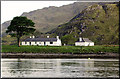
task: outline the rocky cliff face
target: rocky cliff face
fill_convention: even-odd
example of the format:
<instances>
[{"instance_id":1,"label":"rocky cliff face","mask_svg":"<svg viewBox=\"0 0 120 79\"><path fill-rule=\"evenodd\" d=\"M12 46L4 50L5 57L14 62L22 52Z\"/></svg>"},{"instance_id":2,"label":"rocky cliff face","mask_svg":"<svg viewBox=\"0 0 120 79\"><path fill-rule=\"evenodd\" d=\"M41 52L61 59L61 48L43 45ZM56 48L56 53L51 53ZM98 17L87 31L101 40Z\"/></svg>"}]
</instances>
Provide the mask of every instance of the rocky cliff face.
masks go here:
<instances>
[{"instance_id":1,"label":"rocky cliff face","mask_svg":"<svg viewBox=\"0 0 120 79\"><path fill-rule=\"evenodd\" d=\"M74 39L69 39L69 41L68 42L72 40L73 40L73 43L78 40L77 38L81 36L82 37L86 37L90 39L96 43L94 44L120 44L118 43L119 39L119 9L118 4L114 3L116 4L107 4L101 5L97 4L90 6L89 7L85 9L73 18L68 22L64 24L58 26L58 28L54 29L49 33L51 33L55 35L59 35L60 36L64 39L67 37L73 38Z\"/></svg>"},{"instance_id":2,"label":"rocky cliff face","mask_svg":"<svg viewBox=\"0 0 120 79\"><path fill-rule=\"evenodd\" d=\"M64 23L67 22L76 15L88 6L96 3L86 3L88 2L84 3L76 2L75 3L67 5L66 5L59 7L52 6L41 9L35 10L27 13L25 12L20 16L25 16L34 21L32 22L35 22L35 27L36 25L35 29L36 28L38 32L40 32L44 33L49 31L55 28L59 25ZM10 22L11 21L6 21L8 22L4 22L2 25L2 29L3 33L5 33L5 29L9 26Z\"/></svg>"},{"instance_id":3,"label":"rocky cliff face","mask_svg":"<svg viewBox=\"0 0 120 79\"><path fill-rule=\"evenodd\" d=\"M79 36L85 37L88 38L97 44L118 44L119 36L118 37L119 31L119 12L118 3L97 3L81 3L77 2L69 5L65 5L60 7L53 7L55 6L48 7L41 9L36 10L26 13L24 13L20 16L26 16L30 19L31 19L36 23L35 25L37 30L36 34L39 36L40 34L44 36L46 34L41 34L41 32L44 33L46 32L51 34L53 36L59 35L64 43L68 42L66 43L74 44L75 41L77 41ZM2 44L16 44L16 39L8 36L4 36L2 39ZM6 29L10 23L10 21L8 21L2 24L2 35L5 35L5 31ZM27 36L22 37L25 39Z\"/></svg>"}]
</instances>

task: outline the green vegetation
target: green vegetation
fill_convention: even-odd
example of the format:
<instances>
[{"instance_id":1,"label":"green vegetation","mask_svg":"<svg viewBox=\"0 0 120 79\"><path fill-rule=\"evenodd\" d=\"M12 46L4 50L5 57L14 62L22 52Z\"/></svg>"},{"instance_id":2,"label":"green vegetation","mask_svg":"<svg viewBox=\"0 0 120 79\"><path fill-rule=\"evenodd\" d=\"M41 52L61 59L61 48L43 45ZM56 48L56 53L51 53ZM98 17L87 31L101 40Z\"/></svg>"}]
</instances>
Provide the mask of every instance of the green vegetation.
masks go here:
<instances>
[{"instance_id":1,"label":"green vegetation","mask_svg":"<svg viewBox=\"0 0 120 79\"><path fill-rule=\"evenodd\" d=\"M113 46L103 45L89 46L84 46L86 47L82 46L64 46L58 47L60 46L56 47L58 46L25 46L17 47L17 45L2 45L2 52L4 53L8 52L9 53L43 53L41 54L48 53L72 53L70 54L75 53L79 53L77 54L82 53L95 53L104 52L119 53L119 52L118 49L119 51L119 46Z\"/></svg>"},{"instance_id":2,"label":"green vegetation","mask_svg":"<svg viewBox=\"0 0 120 79\"><path fill-rule=\"evenodd\" d=\"M64 23L68 21L73 17L78 14L78 13L84 9L88 6L96 3L87 2L83 3L81 3L77 2L72 4L66 5L59 7L52 6L43 8L44 9L39 9L32 11L28 12L24 12L21 16L25 16L30 19L35 23L35 30L36 28L38 32L42 32L43 33L48 32L53 29L57 27L59 25ZM6 28L7 28L8 25L9 27L10 21L8 21L2 24L2 33L3 31L2 35L4 33Z\"/></svg>"},{"instance_id":3,"label":"green vegetation","mask_svg":"<svg viewBox=\"0 0 120 79\"><path fill-rule=\"evenodd\" d=\"M52 6L53 7L47 7L42 9L38 9L33 11L28 12L24 12L21 16L25 16L30 19L35 23L35 27L36 31L35 31L34 35L37 36L43 37L44 34L46 37L45 33L50 31L51 30L55 28L57 28L57 26L69 21L70 19L76 15L81 11L89 6L93 4L97 4L95 3L88 3L90 2L86 3L88 2L82 3L76 2L74 3L69 5L65 5L60 7L56 7ZM2 26L2 36L3 34L2 40L2 44L7 45L12 45L17 43L17 39L15 38L11 38L7 37L5 32L7 28L10 24L11 21L7 21L3 23ZM52 34L53 35L48 35L51 37L54 35ZM28 37L30 36L26 36L26 38ZM56 35L53 36L56 37ZM24 35L23 38L25 38ZM21 40L23 40L22 37Z\"/></svg>"},{"instance_id":4,"label":"green vegetation","mask_svg":"<svg viewBox=\"0 0 120 79\"><path fill-rule=\"evenodd\" d=\"M42 37L46 36L45 32L49 33L50 38L51 37L55 37L58 35L62 41L62 44L71 45L72 45L76 42L74 41L78 41L78 38L81 36L85 38L88 38L96 44L99 45L105 45L103 44L110 45L115 45L119 44L119 6L118 4L120 3L102 3L102 6L101 3L80 3L78 2L76 3L64 6L58 7L52 7L40 9L27 13L23 13L22 16L25 16L33 20L35 23L36 32L33 34L36 36ZM2 44L5 45L12 45L17 43L17 39L5 36L3 37L2 38ZM5 32L5 30L10 23L9 21L2 24L2 32ZM30 36L24 36L20 39L22 40ZM92 6L89 6L90 4ZM97 5L92 5L95 4ZM89 7L87 8L88 5ZM54 30L51 30L52 29ZM51 32L48 32L49 31Z\"/></svg>"},{"instance_id":5,"label":"green vegetation","mask_svg":"<svg viewBox=\"0 0 120 79\"><path fill-rule=\"evenodd\" d=\"M35 27L34 25L35 23L31 21L33 20L27 19L27 17L19 16L21 17L16 16L18 17L14 17L7 29L6 32L7 33L11 36L14 37L18 38L17 39L18 44L17 42L19 48L20 44L20 39L22 36L34 33L35 29L33 28Z\"/></svg>"},{"instance_id":6,"label":"green vegetation","mask_svg":"<svg viewBox=\"0 0 120 79\"><path fill-rule=\"evenodd\" d=\"M76 40L72 35L73 34L68 34L70 35L66 35L61 38L62 44L65 45L63 44L70 45L74 45L74 44ZM73 40L70 40L71 39Z\"/></svg>"},{"instance_id":7,"label":"green vegetation","mask_svg":"<svg viewBox=\"0 0 120 79\"><path fill-rule=\"evenodd\" d=\"M92 41L96 43L94 44L101 45L105 45L103 44L112 45L119 44L119 8L117 4L109 4L101 5L98 4L90 6L77 15L73 18L67 23L61 25L56 29L54 29L54 30L50 32L59 36L62 36L60 37L67 41L65 42L64 40L64 43L68 44L69 43L73 43L70 41L74 40L76 41L80 36L85 38L89 38ZM67 39L68 38L72 38L68 40ZM66 37L67 37L67 38L64 38Z\"/></svg>"}]
</instances>

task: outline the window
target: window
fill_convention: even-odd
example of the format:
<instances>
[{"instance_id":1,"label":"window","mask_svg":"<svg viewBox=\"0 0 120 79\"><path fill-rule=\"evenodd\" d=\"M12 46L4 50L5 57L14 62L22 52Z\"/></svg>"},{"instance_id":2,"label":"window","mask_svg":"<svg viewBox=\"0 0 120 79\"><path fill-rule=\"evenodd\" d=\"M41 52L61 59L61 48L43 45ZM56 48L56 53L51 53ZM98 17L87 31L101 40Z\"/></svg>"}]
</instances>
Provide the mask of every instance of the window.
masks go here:
<instances>
[{"instance_id":1,"label":"window","mask_svg":"<svg viewBox=\"0 0 120 79\"><path fill-rule=\"evenodd\" d=\"M45 45L46 45L45 41L44 44Z\"/></svg>"},{"instance_id":2,"label":"window","mask_svg":"<svg viewBox=\"0 0 120 79\"><path fill-rule=\"evenodd\" d=\"M27 42L24 43L27 44Z\"/></svg>"},{"instance_id":3,"label":"window","mask_svg":"<svg viewBox=\"0 0 120 79\"><path fill-rule=\"evenodd\" d=\"M53 44L53 42L50 42L50 44Z\"/></svg>"}]
</instances>

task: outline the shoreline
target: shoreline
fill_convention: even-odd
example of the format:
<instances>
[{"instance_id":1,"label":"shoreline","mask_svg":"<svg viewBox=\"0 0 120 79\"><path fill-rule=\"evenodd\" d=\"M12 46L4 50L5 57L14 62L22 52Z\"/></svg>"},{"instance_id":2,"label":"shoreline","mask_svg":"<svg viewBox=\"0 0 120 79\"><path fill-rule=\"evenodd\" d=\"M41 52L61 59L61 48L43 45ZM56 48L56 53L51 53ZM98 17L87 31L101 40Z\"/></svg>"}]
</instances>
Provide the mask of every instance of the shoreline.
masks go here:
<instances>
[{"instance_id":1,"label":"shoreline","mask_svg":"<svg viewBox=\"0 0 120 79\"><path fill-rule=\"evenodd\" d=\"M107 58L119 59L119 54L117 53L86 53L72 54L69 53L65 54L61 53L55 54L57 53L49 54L35 53L1 53L1 58L28 58L32 59L33 57L34 59L37 58L41 59L39 58L44 59L45 58L46 59L61 58L96 58L109 59Z\"/></svg>"}]
</instances>

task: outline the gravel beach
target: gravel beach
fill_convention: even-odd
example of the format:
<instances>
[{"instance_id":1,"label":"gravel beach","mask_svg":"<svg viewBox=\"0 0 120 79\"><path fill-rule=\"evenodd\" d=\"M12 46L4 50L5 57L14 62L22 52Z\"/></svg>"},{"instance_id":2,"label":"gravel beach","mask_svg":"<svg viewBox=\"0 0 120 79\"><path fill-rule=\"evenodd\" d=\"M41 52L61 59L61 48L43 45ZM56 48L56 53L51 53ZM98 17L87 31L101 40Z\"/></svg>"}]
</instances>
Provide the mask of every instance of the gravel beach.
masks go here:
<instances>
[{"instance_id":1,"label":"gravel beach","mask_svg":"<svg viewBox=\"0 0 120 79\"><path fill-rule=\"evenodd\" d=\"M63 53L56 54L52 53L54 54L48 54L34 53L1 53L1 58L119 58L119 54L117 53L86 53L72 54L66 53L68 54L61 54Z\"/></svg>"}]
</instances>

